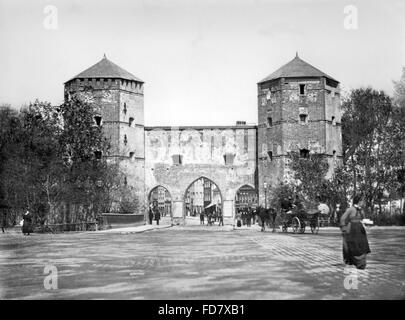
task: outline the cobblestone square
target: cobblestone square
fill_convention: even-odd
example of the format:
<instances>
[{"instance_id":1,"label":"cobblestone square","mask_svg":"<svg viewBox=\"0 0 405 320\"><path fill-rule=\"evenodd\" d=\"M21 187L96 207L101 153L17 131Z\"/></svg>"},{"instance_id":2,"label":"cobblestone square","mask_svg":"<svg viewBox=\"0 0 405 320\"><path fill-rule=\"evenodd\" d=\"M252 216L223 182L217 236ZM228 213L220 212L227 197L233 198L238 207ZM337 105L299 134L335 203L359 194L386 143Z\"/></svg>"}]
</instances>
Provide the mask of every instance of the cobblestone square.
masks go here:
<instances>
[{"instance_id":1,"label":"cobblestone square","mask_svg":"<svg viewBox=\"0 0 405 320\"><path fill-rule=\"evenodd\" d=\"M10 233L2 235L0 245L0 264L1 274L0 299L225 299L405 299L405 231L400 228L371 228L368 233L371 250L366 271L357 271L353 269L345 269L341 256L341 238L338 228L321 229L319 235L305 234L296 234L266 231L261 233L258 228L232 230L229 226L222 227L178 226L140 233L95 233L35 234L31 236ZM44 281L48 273L44 272L45 266L55 266L57 270L57 289L45 289ZM356 278L357 283L348 281L357 288L345 289L345 280L347 276Z\"/></svg>"}]
</instances>

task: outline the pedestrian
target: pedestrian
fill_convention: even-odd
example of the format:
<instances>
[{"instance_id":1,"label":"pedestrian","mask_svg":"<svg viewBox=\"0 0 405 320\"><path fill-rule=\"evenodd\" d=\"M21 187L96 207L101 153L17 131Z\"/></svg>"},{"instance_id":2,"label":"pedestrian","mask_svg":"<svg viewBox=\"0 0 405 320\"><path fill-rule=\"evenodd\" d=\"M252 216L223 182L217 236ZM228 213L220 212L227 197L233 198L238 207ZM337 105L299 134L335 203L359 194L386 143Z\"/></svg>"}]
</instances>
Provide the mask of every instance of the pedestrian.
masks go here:
<instances>
[{"instance_id":1,"label":"pedestrian","mask_svg":"<svg viewBox=\"0 0 405 320\"><path fill-rule=\"evenodd\" d=\"M159 221L161 217L161 215L158 207L155 207L155 219L157 223L157 225L159 225Z\"/></svg>"},{"instance_id":2,"label":"pedestrian","mask_svg":"<svg viewBox=\"0 0 405 320\"><path fill-rule=\"evenodd\" d=\"M200 225L204 225L205 224L204 221L204 213L202 210L200 213Z\"/></svg>"},{"instance_id":3,"label":"pedestrian","mask_svg":"<svg viewBox=\"0 0 405 320\"><path fill-rule=\"evenodd\" d=\"M211 226L212 224L212 212L210 209L207 214L208 221L208 225Z\"/></svg>"},{"instance_id":4,"label":"pedestrian","mask_svg":"<svg viewBox=\"0 0 405 320\"><path fill-rule=\"evenodd\" d=\"M345 264L349 265L353 265L358 269L365 269L366 265L366 255L371 252L369 246L365 229L361 221L364 217L362 210L364 206L364 201L359 194L353 198L353 206L347 209L340 219L340 227L342 232L343 242L343 259Z\"/></svg>"},{"instance_id":5,"label":"pedestrian","mask_svg":"<svg viewBox=\"0 0 405 320\"><path fill-rule=\"evenodd\" d=\"M266 219L267 213L267 209L263 208L264 207L259 207L259 215L261 226L261 232L264 232L265 230Z\"/></svg>"},{"instance_id":6,"label":"pedestrian","mask_svg":"<svg viewBox=\"0 0 405 320\"><path fill-rule=\"evenodd\" d=\"M32 221L33 218L31 213L30 213L28 209L24 215L23 213L23 220L22 233L25 235L29 235L33 232Z\"/></svg>"},{"instance_id":7,"label":"pedestrian","mask_svg":"<svg viewBox=\"0 0 405 320\"><path fill-rule=\"evenodd\" d=\"M218 214L219 222L219 226L222 226L220 225L224 226L223 215L221 209L222 208L218 208Z\"/></svg>"},{"instance_id":8,"label":"pedestrian","mask_svg":"<svg viewBox=\"0 0 405 320\"><path fill-rule=\"evenodd\" d=\"M249 227L251 227L251 221L252 217L251 208L248 208L248 210L246 214L246 219L248 228Z\"/></svg>"},{"instance_id":9,"label":"pedestrian","mask_svg":"<svg viewBox=\"0 0 405 320\"><path fill-rule=\"evenodd\" d=\"M154 218L153 209L152 203L149 208L149 222L152 226L153 216Z\"/></svg>"},{"instance_id":10,"label":"pedestrian","mask_svg":"<svg viewBox=\"0 0 405 320\"><path fill-rule=\"evenodd\" d=\"M239 210L236 216L237 223L237 227L241 227L242 225L242 221L241 223L242 217L241 218L242 214L241 210Z\"/></svg>"},{"instance_id":11,"label":"pedestrian","mask_svg":"<svg viewBox=\"0 0 405 320\"><path fill-rule=\"evenodd\" d=\"M256 222L256 214L257 210L255 207L252 212L252 217L253 223L255 226Z\"/></svg>"}]
</instances>

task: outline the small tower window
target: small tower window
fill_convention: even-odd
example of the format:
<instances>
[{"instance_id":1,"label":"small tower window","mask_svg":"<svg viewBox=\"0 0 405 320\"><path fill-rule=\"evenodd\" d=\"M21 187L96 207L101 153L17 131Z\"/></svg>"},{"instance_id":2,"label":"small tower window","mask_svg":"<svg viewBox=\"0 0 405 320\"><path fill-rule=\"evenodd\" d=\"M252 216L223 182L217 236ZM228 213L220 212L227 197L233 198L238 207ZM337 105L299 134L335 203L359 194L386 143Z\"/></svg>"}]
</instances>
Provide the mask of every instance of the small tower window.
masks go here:
<instances>
[{"instance_id":1,"label":"small tower window","mask_svg":"<svg viewBox=\"0 0 405 320\"><path fill-rule=\"evenodd\" d=\"M301 149L300 152L300 158L309 158L309 150L307 149Z\"/></svg>"},{"instance_id":2,"label":"small tower window","mask_svg":"<svg viewBox=\"0 0 405 320\"><path fill-rule=\"evenodd\" d=\"M300 94L303 95L305 94L305 84L300 84L299 86Z\"/></svg>"},{"instance_id":3,"label":"small tower window","mask_svg":"<svg viewBox=\"0 0 405 320\"><path fill-rule=\"evenodd\" d=\"M271 162L273 159L273 152L272 151L268 151L268 156Z\"/></svg>"},{"instance_id":4,"label":"small tower window","mask_svg":"<svg viewBox=\"0 0 405 320\"><path fill-rule=\"evenodd\" d=\"M177 165L181 165L182 164L182 160L183 156L178 154L174 154L176 155L172 155L173 164Z\"/></svg>"},{"instance_id":5,"label":"small tower window","mask_svg":"<svg viewBox=\"0 0 405 320\"><path fill-rule=\"evenodd\" d=\"M135 152L134 154L134 152L130 152L129 155L130 159L133 159L134 157Z\"/></svg>"},{"instance_id":6,"label":"small tower window","mask_svg":"<svg viewBox=\"0 0 405 320\"><path fill-rule=\"evenodd\" d=\"M124 184L126 187L127 183L127 177L125 175L124 180Z\"/></svg>"},{"instance_id":7,"label":"small tower window","mask_svg":"<svg viewBox=\"0 0 405 320\"><path fill-rule=\"evenodd\" d=\"M234 161L235 155L230 153L226 153L224 156L224 159L225 165L233 165Z\"/></svg>"},{"instance_id":8,"label":"small tower window","mask_svg":"<svg viewBox=\"0 0 405 320\"><path fill-rule=\"evenodd\" d=\"M266 99L269 100L271 100L271 91L269 91L271 90L267 91L266 95Z\"/></svg>"},{"instance_id":9,"label":"small tower window","mask_svg":"<svg viewBox=\"0 0 405 320\"><path fill-rule=\"evenodd\" d=\"M332 116L332 125L335 126L336 125L336 121L334 116Z\"/></svg>"},{"instance_id":10,"label":"small tower window","mask_svg":"<svg viewBox=\"0 0 405 320\"><path fill-rule=\"evenodd\" d=\"M336 159L336 150L333 150L333 158Z\"/></svg>"},{"instance_id":11,"label":"small tower window","mask_svg":"<svg viewBox=\"0 0 405 320\"><path fill-rule=\"evenodd\" d=\"M132 118L131 116L129 119L129 126L131 127L134 120L133 116Z\"/></svg>"},{"instance_id":12,"label":"small tower window","mask_svg":"<svg viewBox=\"0 0 405 320\"><path fill-rule=\"evenodd\" d=\"M127 112L127 110L126 103L124 103L123 111L125 115Z\"/></svg>"},{"instance_id":13,"label":"small tower window","mask_svg":"<svg viewBox=\"0 0 405 320\"><path fill-rule=\"evenodd\" d=\"M102 152L100 151L94 151L95 158L98 160L100 160L102 156Z\"/></svg>"},{"instance_id":14,"label":"small tower window","mask_svg":"<svg viewBox=\"0 0 405 320\"><path fill-rule=\"evenodd\" d=\"M124 144L127 145L128 139L127 141L127 136L125 133L124 138Z\"/></svg>"},{"instance_id":15,"label":"small tower window","mask_svg":"<svg viewBox=\"0 0 405 320\"><path fill-rule=\"evenodd\" d=\"M273 123L272 122L272 117L268 117L267 119L267 123L268 127L272 127Z\"/></svg>"},{"instance_id":16,"label":"small tower window","mask_svg":"<svg viewBox=\"0 0 405 320\"><path fill-rule=\"evenodd\" d=\"M300 123L303 124L307 123L307 115L305 114L300 114L299 118L300 116Z\"/></svg>"},{"instance_id":17,"label":"small tower window","mask_svg":"<svg viewBox=\"0 0 405 320\"><path fill-rule=\"evenodd\" d=\"M102 123L102 117L97 115L98 116L94 116L94 119L96 126L100 127Z\"/></svg>"}]
</instances>

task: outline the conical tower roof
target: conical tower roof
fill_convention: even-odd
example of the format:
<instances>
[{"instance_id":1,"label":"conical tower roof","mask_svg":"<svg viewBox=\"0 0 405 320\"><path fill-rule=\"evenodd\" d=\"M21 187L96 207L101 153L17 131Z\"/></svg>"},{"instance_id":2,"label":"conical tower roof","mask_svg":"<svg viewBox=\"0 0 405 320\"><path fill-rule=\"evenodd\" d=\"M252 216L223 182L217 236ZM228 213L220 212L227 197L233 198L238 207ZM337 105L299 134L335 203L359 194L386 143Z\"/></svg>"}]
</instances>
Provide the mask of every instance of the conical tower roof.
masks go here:
<instances>
[{"instance_id":1,"label":"conical tower roof","mask_svg":"<svg viewBox=\"0 0 405 320\"><path fill-rule=\"evenodd\" d=\"M74 79L93 78L116 78L135 81L144 83L144 82L127 71L123 69L108 59L107 60L106 55L104 55L103 59L97 63L80 73L74 77L67 81L68 82Z\"/></svg>"},{"instance_id":2,"label":"conical tower roof","mask_svg":"<svg viewBox=\"0 0 405 320\"><path fill-rule=\"evenodd\" d=\"M306 62L299 58L297 53L295 58L259 82L260 83L281 78L290 78L313 77L325 77L337 82L340 82L328 75Z\"/></svg>"}]
</instances>

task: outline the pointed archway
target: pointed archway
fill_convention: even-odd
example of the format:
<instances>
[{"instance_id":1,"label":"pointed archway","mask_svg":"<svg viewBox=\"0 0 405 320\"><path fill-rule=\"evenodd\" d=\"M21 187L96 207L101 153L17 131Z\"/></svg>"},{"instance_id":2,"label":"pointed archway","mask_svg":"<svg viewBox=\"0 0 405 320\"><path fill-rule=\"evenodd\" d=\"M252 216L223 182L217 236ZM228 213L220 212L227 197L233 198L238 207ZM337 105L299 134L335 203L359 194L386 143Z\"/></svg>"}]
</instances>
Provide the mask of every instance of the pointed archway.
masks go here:
<instances>
[{"instance_id":1,"label":"pointed archway","mask_svg":"<svg viewBox=\"0 0 405 320\"><path fill-rule=\"evenodd\" d=\"M200 177L192 182L188 187L185 192L184 197L184 217L196 217L203 213L205 209L215 206L215 210L222 210L223 198L220 190L217 184L210 179L205 177Z\"/></svg>"},{"instance_id":2,"label":"pointed archway","mask_svg":"<svg viewBox=\"0 0 405 320\"><path fill-rule=\"evenodd\" d=\"M164 187L160 185L155 187L150 191L148 199L148 204L150 205L157 206L162 216L171 216L172 214L172 198L170 192Z\"/></svg>"},{"instance_id":3,"label":"pointed archway","mask_svg":"<svg viewBox=\"0 0 405 320\"><path fill-rule=\"evenodd\" d=\"M258 205L258 199L257 190L251 186L249 185L242 185L237 191L235 197L235 213L242 209L249 209L247 208L255 209Z\"/></svg>"}]
</instances>

